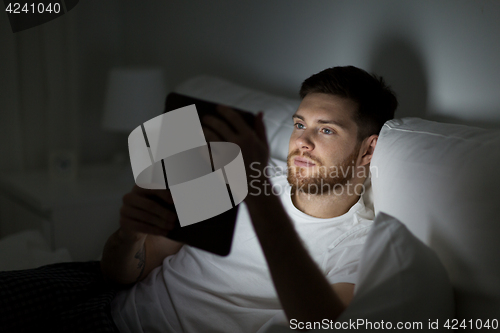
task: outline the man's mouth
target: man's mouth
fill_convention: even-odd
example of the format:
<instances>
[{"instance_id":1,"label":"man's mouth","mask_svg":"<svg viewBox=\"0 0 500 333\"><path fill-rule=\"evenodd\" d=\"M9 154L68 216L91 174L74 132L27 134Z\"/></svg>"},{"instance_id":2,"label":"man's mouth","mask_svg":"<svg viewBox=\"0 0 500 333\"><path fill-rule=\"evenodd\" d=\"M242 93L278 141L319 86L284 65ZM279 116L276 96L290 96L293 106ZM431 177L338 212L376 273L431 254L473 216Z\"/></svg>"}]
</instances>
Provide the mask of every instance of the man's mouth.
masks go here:
<instances>
[{"instance_id":1,"label":"man's mouth","mask_svg":"<svg viewBox=\"0 0 500 333\"><path fill-rule=\"evenodd\" d=\"M311 167L316 166L314 165L316 164L311 161L304 158L299 157L295 157L297 158L294 158L294 163L296 166L303 167Z\"/></svg>"}]
</instances>

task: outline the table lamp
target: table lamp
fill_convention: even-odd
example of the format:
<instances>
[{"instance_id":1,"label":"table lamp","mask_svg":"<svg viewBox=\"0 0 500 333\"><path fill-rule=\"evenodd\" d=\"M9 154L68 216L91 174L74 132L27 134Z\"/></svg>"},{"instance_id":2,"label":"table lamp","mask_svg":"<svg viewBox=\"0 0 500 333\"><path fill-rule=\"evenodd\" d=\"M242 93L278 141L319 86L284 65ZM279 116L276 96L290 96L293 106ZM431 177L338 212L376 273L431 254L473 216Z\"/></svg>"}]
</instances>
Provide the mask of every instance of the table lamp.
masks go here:
<instances>
[{"instance_id":1,"label":"table lamp","mask_svg":"<svg viewBox=\"0 0 500 333\"><path fill-rule=\"evenodd\" d=\"M104 107L104 111L101 124L104 129L111 131L129 133L146 121L162 114L167 92L162 70L159 68L113 68L108 75ZM122 165L128 161L128 156L119 152L113 155L113 164Z\"/></svg>"},{"instance_id":2,"label":"table lamp","mask_svg":"<svg viewBox=\"0 0 500 333\"><path fill-rule=\"evenodd\" d=\"M102 120L102 127L108 130L130 132L138 126L150 119L161 114L164 108L165 97L167 92L162 70L158 68L114 68L110 72L108 77L104 108L104 112Z\"/></svg>"}]
</instances>

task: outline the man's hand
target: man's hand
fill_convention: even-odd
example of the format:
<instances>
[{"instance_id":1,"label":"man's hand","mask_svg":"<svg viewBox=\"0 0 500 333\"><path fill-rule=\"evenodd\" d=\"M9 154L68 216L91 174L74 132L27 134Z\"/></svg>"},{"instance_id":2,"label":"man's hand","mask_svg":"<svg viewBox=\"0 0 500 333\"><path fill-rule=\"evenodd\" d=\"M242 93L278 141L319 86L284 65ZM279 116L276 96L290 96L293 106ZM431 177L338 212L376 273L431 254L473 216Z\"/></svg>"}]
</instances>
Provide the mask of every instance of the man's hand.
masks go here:
<instances>
[{"instance_id":1,"label":"man's hand","mask_svg":"<svg viewBox=\"0 0 500 333\"><path fill-rule=\"evenodd\" d=\"M120 210L120 224L122 231L130 236L142 237L148 234L166 236L168 232L174 228L177 215L174 209L172 196L169 190L152 190L140 188L139 186L135 185L132 190L123 197L123 204Z\"/></svg>"},{"instance_id":2,"label":"man's hand","mask_svg":"<svg viewBox=\"0 0 500 333\"><path fill-rule=\"evenodd\" d=\"M202 124L205 125L203 130L208 141L225 141L237 144L241 149L246 168L247 178L259 176L266 166L269 158L269 149L266 136L265 127L263 121L263 114L261 111L255 118L255 123L253 129L247 125L243 117L229 107L220 105L216 108L220 114L225 120L225 121L212 116L205 116L202 120ZM230 127L231 125L235 130Z\"/></svg>"},{"instance_id":3,"label":"man's hand","mask_svg":"<svg viewBox=\"0 0 500 333\"><path fill-rule=\"evenodd\" d=\"M134 186L131 192L123 196L123 203L120 213L120 228L109 237L104 247L101 263L101 270L106 278L119 284L128 285L142 280L155 268L162 264L165 257L177 253L183 244L164 237L168 232L174 228L177 215L173 207L173 200L169 190L149 190Z\"/></svg>"}]
</instances>

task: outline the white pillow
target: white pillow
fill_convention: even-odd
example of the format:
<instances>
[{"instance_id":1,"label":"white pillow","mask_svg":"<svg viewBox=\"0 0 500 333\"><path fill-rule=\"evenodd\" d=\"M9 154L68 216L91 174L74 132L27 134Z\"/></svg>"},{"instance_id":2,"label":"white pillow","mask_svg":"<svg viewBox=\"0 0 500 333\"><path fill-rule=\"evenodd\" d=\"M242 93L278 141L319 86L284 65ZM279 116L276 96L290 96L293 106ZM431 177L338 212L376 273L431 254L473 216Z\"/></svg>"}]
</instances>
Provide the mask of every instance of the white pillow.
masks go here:
<instances>
[{"instance_id":1,"label":"white pillow","mask_svg":"<svg viewBox=\"0 0 500 333\"><path fill-rule=\"evenodd\" d=\"M410 327L418 332L435 331L429 329L429 324L438 321L439 330L443 330L446 320L454 318L454 303L453 290L445 269L435 253L428 247L414 236L403 224L393 217L380 212L376 217L366 240L359 266L359 273L353 301L337 320L337 325L356 323L360 326L345 326L362 332L379 331L386 329L396 329L399 323L410 325L422 325ZM288 331L285 327L295 328L298 323L289 323L282 312L270 321L261 331L268 333L276 333ZM310 332L320 332L323 330L314 330Z\"/></svg>"},{"instance_id":2,"label":"white pillow","mask_svg":"<svg viewBox=\"0 0 500 333\"><path fill-rule=\"evenodd\" d=\"M376 212L383 211L399 219L419 238L436 251L447 270L456 292L457 316L459 320L500 319L500 223L498 215L498 206L500 202L500 174L498 170L500 163L500 132L484 130L467 126L440 123L414 118L405 118L387 122L381 131L371 165L374 204Z\"/></svg>"},{"instance_id":3,"label":"white pillow","mask_svg":"<svg viewBox=\"0 0 500 333\"><path fill-rule=\"evenodd\" d=\"M264 122L270 148L270 156L286 162L290 136L293 129L293 122L291 117L300 104L300 100L296 99L291 99L269 94L256 90L250 89L216 77L202 75L190 79L180 84L174 90L179 93L206 100L230 106L255 113L262 111L264 112Z\"/></svg>"},{"instance_id":4,"label":"white pillow","mask_svg":"<svg viewBox=\"0 0 500 333\"><path fill-rule=\"evenodd\" d=\"M428 329L429 320L434 323L438 319L441 330L446 320L453 318L455 305L452 287L446 271L436 254L432 250L419 240L401 223L396 218L380 212L376 217L365 244L359 266L359 273L355 291L355 296L350 305L337 321L354 321L361 319L372 322L385 322L388 329L388 322L392 322L392 329L395 329L398 322L409 323L421 323L424 331Z\"/></svg>"}]
</instances>

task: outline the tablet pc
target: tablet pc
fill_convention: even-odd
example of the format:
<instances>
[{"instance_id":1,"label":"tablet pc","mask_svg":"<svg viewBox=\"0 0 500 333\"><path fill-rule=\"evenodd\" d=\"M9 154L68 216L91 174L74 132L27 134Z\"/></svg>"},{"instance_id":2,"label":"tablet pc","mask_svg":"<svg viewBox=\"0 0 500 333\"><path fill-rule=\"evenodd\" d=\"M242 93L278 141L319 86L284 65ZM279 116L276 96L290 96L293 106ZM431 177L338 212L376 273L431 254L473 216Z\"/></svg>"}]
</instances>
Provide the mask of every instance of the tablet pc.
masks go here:
<instances>
[{"instance_id":1,"label":"tablet pc","mask_svg":"<svg viewBox=\"0 0 500 333\"><path fill-rule=\"evenodd\" d=\"M185 243L189 245L218 255L225 256L229 254L231 248L238 208L238 204L231 209L221 214L197 223L181 227L177 219L174 229L169 232L167 237L173 240ZM195 104L200 119L206 115L212 115L222 119L216 109L217 104L176 93L171 93L167 96L164 113L186 106ZM250 112L234 109L240 113L248 124L253 128L255 116ZM175 207L163 201L159 202L175 211ZM152 199L159 201L160 199L156 196ZM229 189L229 185L225 184Z\"/></svg>"}]
</instances>

